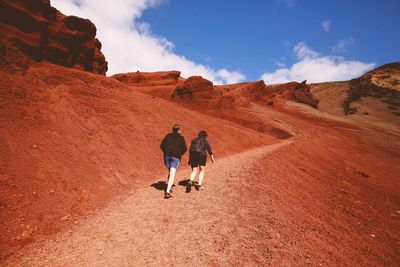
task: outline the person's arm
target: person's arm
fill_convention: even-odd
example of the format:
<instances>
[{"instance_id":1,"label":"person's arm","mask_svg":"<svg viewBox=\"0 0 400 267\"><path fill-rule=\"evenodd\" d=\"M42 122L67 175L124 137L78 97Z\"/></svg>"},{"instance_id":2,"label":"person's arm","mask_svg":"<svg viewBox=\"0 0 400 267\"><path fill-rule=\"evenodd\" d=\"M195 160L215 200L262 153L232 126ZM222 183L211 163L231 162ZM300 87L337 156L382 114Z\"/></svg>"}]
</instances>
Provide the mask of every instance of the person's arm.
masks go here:
<instances>
[{"instance_id":1,"label":"person's arm","mask_svg":"<svg viewBox=\"0 0 400 267\"><path fill-rule=\"evenodd\" d=\"M182 137L182 155L185 154L186 150L187 152L187 147L186 142L183 136Z\"/></svg>"},{"instance_id":2,"label":"person's arm","mask_svg":"<svg viewBox=\"0 0 400 267\"><path fill-rule=\"evenodd\" d=\"M163 139L160 145L161 150L164 152L165 146L166 146L167 138L168 135L166 135Z\"/></svg>"},{"instance_id":3,"label":"person's arm","mask_svg":"<svg viewBox=\"0 0 400 267\"><path fill-rule=\"evenodd\" d=\"M206 149L210 156L211 158L211 160L214 164L215 160L215 159L210 145L208 141L206 141Z\"/></svg>"}]
</instances>

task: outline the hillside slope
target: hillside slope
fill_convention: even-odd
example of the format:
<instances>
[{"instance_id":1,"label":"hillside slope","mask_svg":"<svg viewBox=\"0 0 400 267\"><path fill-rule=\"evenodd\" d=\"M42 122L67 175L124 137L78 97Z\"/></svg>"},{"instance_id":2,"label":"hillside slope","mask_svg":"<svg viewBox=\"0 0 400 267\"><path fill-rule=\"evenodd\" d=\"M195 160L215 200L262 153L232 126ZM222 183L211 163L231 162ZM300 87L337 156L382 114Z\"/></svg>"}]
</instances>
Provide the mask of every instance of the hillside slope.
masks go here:
<instances>
[{"instance_id":1,"label":"hillside slope","mask_svg":"<svg viewBox=\"0 0 400 267\"><path fill-rule=\"evenodd\" d=\"M101 265L159 265L164 264L191 265L286 265L395 266L399 262L400 240L400 112L400 66L398 62L385 65L351 81L313 84L293 82L282 84L267 84L263 81L224 85L217 85L199 76L182 78L179 71L134 72L106 77L107 64L96 36L96 28L90 21L72 16L65 16L50 6L49 0L11 1L5 0L0 3L0 265L20 266L56 265L60 266ZM188 154L184 155L177 179L174 199L163 200L165 173L159 143L174 123L181 123L187 144L200 130L207 130L217 162L207 169L207 190L196 195L184 193L184 185L190 171L187 166ZM168 257L172 241L174 245L171 252L173 259Z\"/></svg>"},{"instance_id":2,"label":"hillside slope","mask_svg":"<svg viewBox=\"0 0 400 267\"><path fill-rule=\"evenodd\" d=\"M313 108L299 104L289 102L279 107L279 111L256 105L250 109L266 121L277 121L295 134L293 138L272 145L262 146L223 158L218 158L215 164L207 168L206 189L200 192L185 193L185 184L190 169L181 168L173 199L163 200L164 174L158 174L137 183L132 191L124 199L112 202L105 208L85 218L79 218L77 224L50 238L28 246L5 262L7 266L34 266L45 264L54 266L77 265L127 266L136 265L158 266L163 265L281 265L285 266L324 265L352 266L356 265L377 266L394 266L398 261L400 215L398 210L400 187L398 177L400 166L396 163L400 158L399 134L381 128L369 127L358 122L340 121L330 117L320 117ZM238 143L244 140L231 136Z\"/></svg>"},{"instance_id":3,"label":"hillside slope","mask_svg":"<svg viewBox=\"0 0 400 267\"><path fill-rule=\"evenodd\" d=\"M184 109L167 101L142 94L113 79L77 70L69 69L50 64L37 64L31 66L22 74L12 74L0 70L0 147L1 219L0 229L2 233L0 243L3 258L12 248L34 241L37 236L54 234L73 222L77 216L81 216L100 207L109 200L134 188L137 182L154 179L155 175L165 173L159 143L174 123L182 123L183 133L188 143L201 129L207 130L217 158L253 147L276 142L276 138L242 128L232 123ZM182 163L188 162L186 154Z\"/></svg>"}]
</instances>

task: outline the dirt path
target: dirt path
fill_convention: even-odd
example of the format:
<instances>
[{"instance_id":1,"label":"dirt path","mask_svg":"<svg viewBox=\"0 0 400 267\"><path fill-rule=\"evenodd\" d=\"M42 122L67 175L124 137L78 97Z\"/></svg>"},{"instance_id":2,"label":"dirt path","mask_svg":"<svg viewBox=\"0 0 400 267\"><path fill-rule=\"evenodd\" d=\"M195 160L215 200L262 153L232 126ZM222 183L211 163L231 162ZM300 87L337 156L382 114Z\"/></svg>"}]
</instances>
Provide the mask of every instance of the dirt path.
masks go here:
<instances>
[{"instance_id":1,"label":"dirt path","mask_svg":"<svg viewBox=\"0 0 400 267\"><path fill-rule=\"evenodd\" d=\"M51 240L43 241L28 247L16 256L10 258L6 264L8 266L117 266L208 265L255 264L267 263L269 251L258 251L257 256L251 257L240 255L245 249L267 250L252 243L251 237L258 234L256 225L239 225L244 221L239 219L246 216L246 207L240 207L240 191L248 186L246 182L247 173L255 163L267 154L291 143L287 141L281 143L251 150L218 160L216 164L206 169L205 188L201 193L194 190L189 194L185 194L183 186L177 185L180 180L187 179L190 170L183 168L179 170L173 199L163 200L163 192L152 186L144 184L142 188L123 201L115 203L84 221L80 221L69 231L56 236Z\"/></svg>"}]
</instances>

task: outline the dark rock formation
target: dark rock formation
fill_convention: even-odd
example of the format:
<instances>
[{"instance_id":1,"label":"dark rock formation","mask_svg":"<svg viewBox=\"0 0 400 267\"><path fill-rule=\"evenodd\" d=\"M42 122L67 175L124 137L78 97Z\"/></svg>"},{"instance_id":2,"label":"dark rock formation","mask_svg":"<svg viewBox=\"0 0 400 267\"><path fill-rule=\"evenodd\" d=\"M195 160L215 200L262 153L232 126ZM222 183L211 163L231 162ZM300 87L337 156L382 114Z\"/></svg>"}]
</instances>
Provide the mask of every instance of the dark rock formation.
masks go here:
<instances>
[{"instance_id":1,"label":"dark rock formation","mask_svg":"<svg viewBox=\"0 0 400 267\"><path fill-rule=\"evenodd\" d=\"M396 62L387 64L368 72L359 78L350 81L350 86L347 97L343 103L343 110L346 115L356 113L358 109L350 107L351 103L367 96L378 98L390 105L390 107L400 107L400 62Z\"/></svg>"},{"instance_id":2,"label":"dark rock formation","mask_svg":"<svg viewBox=\"0 0 400 267\"><path fill-rule=\"evenodd\" d=\"M304 80L304 81L297 85L292 92L292 97L298 102L306 104L314 108L317 108L318 106L318 102L320 102L316 99L314 97L310 90L310 87L306 84L306 80Z\"/></svg>"},{"instance_id":3,"label":"dark rock formation","mask_svg":"<svg viewBox=\"0 0 400 267\"><path fill-rule=\"evenodd\" d=\"M24 53L36 61L48 61L58 65L80 69L95 73L105 74L107 70L107 63L104 56L101 52L101 43L95 38L96 34L96 27L90 20L79 18L75 16L66 16L51 6L49 0L0 0L0 37L3 47L5 42L11 43ZM3 62L8 62L6 54L0 51L0 56Z\"/></svg>"},{"instance_id":4,"label":"dark rock formation","mask_svg":"<svg viewBox=\"0 0 400 267\"><path fill-rule=\"evenodd\" d=\"M202 97L208 97L212 95L213 93L213 89L214 87L212 82L199 76L192 76L185 80L185 81L182 85L178 85L172 96L173 97L177 96L184 97L186 96L191 97L201 94Z\"/></svg>"}]
</instances>

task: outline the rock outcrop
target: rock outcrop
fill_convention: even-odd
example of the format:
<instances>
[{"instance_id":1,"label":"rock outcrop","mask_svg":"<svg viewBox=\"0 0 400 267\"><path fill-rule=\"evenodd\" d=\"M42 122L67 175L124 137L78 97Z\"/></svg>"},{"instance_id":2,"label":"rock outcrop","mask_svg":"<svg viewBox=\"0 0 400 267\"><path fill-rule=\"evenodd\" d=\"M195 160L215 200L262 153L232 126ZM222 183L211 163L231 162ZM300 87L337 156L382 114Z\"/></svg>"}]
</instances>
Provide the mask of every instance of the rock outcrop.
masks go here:
<instances>
[{"instance_id":1,"label":"rock outcrop","mask_svg":"<svg viewBox=\"0 0 400 267\"><path fill-rule=\"evenodd\" d=\"M95 38L96 34L96 26L89 20L73 16L66 16L51 6L49 0L0 0L0 39L2 48L7 43L14 45L25 54L36 61L47 61L59 65L80 69L99 74L105 74L107 70L107 63L104 56L101 52L101 44L99 40ZM3 48L0 52L1 62L7 62L7 54Z\"/></svg>"},{"instance_id":2,"label":"rock outcrop","mask_svg":"<svg viewBox=\"0 0 400 267\"><path fill-rule=\"evenodd\" d=\"M361 77L360 79L362 83L368 83L384 88L400 91L400 62L395 62L393 63L386 64L378 68L368 72Z\"/></svg>"},{"instance_id":3,"label":"rock outcrop","mask_svg":"<svg viewBox=\"0 0 400 267\"><path fill-rule=\"evenodd\" d=\"M397 111L400 107L400 62L396 62L387 64L368 72L359 78L350 81L350 87L348 91L347 97L343 103L343 110L346 115L358 112L355 108L351 108L351 103L356 101L364 97L372 97L380 99L388 104L388 109L394 109L393 113L399 117L400 113Z\"/></svg>"},{"instance_id":4,"label":"rock outcrop","mask_svg":"<svg viewBox=\"0 0 400 267\"><path fill-rule=\"evenodd\" d=\"M298 102L301 103L306 104L314 108L317 108L318 106L318 102L320 102L316 99L314 97L310 90L310 87L306 84L306 80L304 80L304 81L297 85L291 93L293 98Z\"/></svg>"},{"instance_id":5,"label":"rock outcrop","mask_svg":"<svg viewBox=\"0 0 400 267\"><path fill-rule=\"evenodd\" d=\"M149 72L140 72L139 71L135 72L118 74L113 75L112 77L130 86L164 86L177 85L180 80L180 71L171 71Z\"/></svg>"},{"instance_id":6,"label":"rock outcrop","mask_svg":"<svg viewBox=\"0 0 400 267\"><path fill-rule=\"evenodd\" d=\"M262 80L257 80L259 81L251 82L246 82L234 85L234 86L240 93L240 95L248 98L252 101L258 101L262 100L267 93L268 93L266 85L264 81Z\"/></svg>"},{"instance_id":7,"label":"rock outcrop","mask_svg":"<svg viewBox=\"0 0 400 267\"><path fill-rule=\"evenodd\" d=\"M205 93L207 95L212 95L214 86L212 82L200 76L192 76L185 80L185 81L182 85L178 85L175 90L173 94L173 97L177 96L182 97L192 97L200 93L203 97Z\"/></svg>"}]
</instances>

